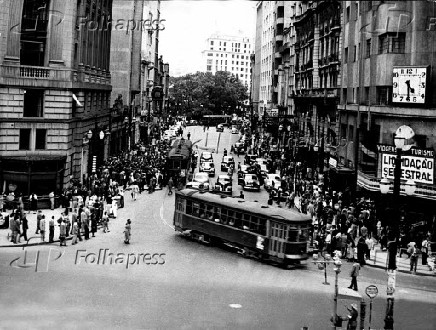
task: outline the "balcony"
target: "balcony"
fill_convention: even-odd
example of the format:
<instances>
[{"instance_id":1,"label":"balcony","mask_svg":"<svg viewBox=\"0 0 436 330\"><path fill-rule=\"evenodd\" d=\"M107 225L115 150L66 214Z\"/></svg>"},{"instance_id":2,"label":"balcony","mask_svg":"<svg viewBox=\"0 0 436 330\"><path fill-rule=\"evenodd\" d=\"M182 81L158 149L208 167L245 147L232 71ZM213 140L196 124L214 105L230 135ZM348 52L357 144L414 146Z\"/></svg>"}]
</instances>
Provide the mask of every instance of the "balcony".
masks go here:
<instances>
[{"instance_id":1,"label":"balcony","mask_svg":"<svg viewBox=\"0 0 436 330\"><path fill-rule=\"evenodd\" d=\"M36 82L38 87L71 87L71 83L93 83L106 85L110 85L111 81L111 78L109 73L94 69L82 70L73 70L68 68L15 65L0 65L0 84L4 84L24 86L35 86Z\"/></svg>"},{"instance_id":2,"label":"balcony","mask_svg":"<svg viewBox=\"0 0 436 330\"><path fill-rule=\"evenodd\" d=\"M279 24L284 24L284 17L277 17L276 22L277 26Z\"/></svg>"}]
</instances>

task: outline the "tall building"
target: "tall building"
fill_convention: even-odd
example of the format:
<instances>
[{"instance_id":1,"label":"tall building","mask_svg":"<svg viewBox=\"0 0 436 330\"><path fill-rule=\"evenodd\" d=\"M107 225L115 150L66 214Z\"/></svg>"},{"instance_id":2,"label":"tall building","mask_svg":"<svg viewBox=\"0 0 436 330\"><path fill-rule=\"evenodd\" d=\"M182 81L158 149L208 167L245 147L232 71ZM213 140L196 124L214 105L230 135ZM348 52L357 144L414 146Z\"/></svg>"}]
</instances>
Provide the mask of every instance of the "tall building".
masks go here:
<instances>
[{"instance_id":1,"label":"tall building","mask_svg":"<svg viewBox=\"0 0 436 330\"><path fill-rule=\"evenodd\" d=\"M413 146L411 150L406 151L402 163L402 183L409 179L416 183L416 191L413 198L409 197L409 208L413 204L422 210L429 209L423 201L436 199L434 173L436 138L434 133L436 128L436 96L433 92L436 81L435 65L436 37L434 26L428 19L430 14L436 14L436 3L428 1L392 1L385 3L378 1L347 1L343 3L344 30L342 52L341 100L338 106L339 116L339 137L340 145L332 156L337 164L357 176L358 187L367 191L379 191L379 181L384 178L393 179L393 164L389 160L395 158L394 138L398 128L406 126L412 129L415 135L405 142ZM357 182L355 176L349 180Z\"/></svg>"},{"instance_id":2,"label":"tall building","mask_svg":"<svg viewBox=\"0 0 436 330\"><path fill-rule=\"evenodd\" d=\"M0 90L0 189L7 192L11 187L27 196L31 191L44 196L53 190L57 193L69 183L71 178L81 179L100 165L109 152L110 126L110 106L111 78L109 69L110 37L111 32L106 23L112 12L112 1L90 0L86 1L34 0L0 0Z\"/></svg>"},{"instance_id":3,"label":"tall building","mask_svg":"<svg viewBox=\"0 0 436 330\"><path fill-rule=\"evenodd\" d=\"M205 71L214 74L218 71L226 71L231 73L240 80L243 84L249 87L251 78L250 73L250 55L254 50L252 43L250 38L244 37L226 36L214 35L207 39L205 49L202 53L205 61Z\"/></svg>"}]
</instances>

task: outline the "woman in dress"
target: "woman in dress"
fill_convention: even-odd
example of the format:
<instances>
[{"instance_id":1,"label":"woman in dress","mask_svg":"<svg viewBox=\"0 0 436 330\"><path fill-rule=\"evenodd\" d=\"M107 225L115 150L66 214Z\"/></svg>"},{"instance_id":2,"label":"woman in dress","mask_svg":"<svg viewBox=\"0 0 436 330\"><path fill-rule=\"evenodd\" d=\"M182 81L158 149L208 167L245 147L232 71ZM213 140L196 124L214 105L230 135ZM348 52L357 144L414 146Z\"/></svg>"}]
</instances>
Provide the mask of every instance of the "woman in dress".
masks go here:
<instances>
[{"instance_id":1,"label":"woman in dress","mask_svg":"<svg viewBox=\"0 0 436 330\"><path fill-rule=\"evenodd\" d=\"M130 244L131 230L131 221L132 220L128 219L126 224L125 226L124 237L125 235L124 243L126 244Z\"/></svg>"}]
</instances>

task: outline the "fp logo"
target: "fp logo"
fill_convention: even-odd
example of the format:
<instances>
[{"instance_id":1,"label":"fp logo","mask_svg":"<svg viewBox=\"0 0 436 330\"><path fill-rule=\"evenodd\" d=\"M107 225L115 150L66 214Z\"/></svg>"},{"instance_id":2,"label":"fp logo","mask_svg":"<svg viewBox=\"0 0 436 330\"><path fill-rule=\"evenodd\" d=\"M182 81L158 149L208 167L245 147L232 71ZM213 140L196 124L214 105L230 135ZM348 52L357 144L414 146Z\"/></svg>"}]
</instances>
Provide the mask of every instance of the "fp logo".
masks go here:
<instances>
[{"instance_id":1,"label":"fp logo","mask_svg":"<svg viewBox=\"0 0 436 330\"><path fill-rule=\"evenodd\" d=\"M48 272L50 262L56 261L64 255L65 251L54 248L51 248L47 251L42 251L38 250L33 253L29 253L23 246L23 252L22 256L16 258L10 262L10 266L16 268L34 268L34 272Z\"/></svg>"}]
</instances>

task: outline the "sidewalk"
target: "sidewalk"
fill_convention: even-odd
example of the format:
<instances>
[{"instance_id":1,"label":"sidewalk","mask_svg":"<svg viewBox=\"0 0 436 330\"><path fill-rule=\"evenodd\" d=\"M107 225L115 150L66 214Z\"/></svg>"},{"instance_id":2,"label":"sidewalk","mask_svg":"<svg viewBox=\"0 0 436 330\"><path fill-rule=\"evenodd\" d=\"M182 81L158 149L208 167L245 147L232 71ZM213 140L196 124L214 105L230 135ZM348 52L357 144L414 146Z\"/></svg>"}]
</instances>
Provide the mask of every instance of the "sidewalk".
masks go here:
<instances>
[{"instance_id":1,"label":"sidewalk","mask_svg":"<svg viewBox=\"0 0 436 330\"><path fill-rule=\"evenodd\" d=\"M27 234L28 242L26 242L22 236L20 239L21 243L15 244L9 241L8 236L10 233L10 229L0 229L0 248L13 247L17 247L30 246L44 244L53 244L49 242L49 236L48 223L53 215L55 220L54 233L54 243L59 243L59 233L60 228L57 222L61 214L66 208L58 208L53 210L47 209L42 210L42 214L45 215L46 222L46 226L45 241L43 242L40 234L35 234L36 229L37 225L37 214L31 210L29 214L26 210L26 215L28 222L28 227ZM72 235L67 237L67 241L72 239Z\"/></svg>"},{"instance_id":2,"label":"sidewalk","mask_svg":"<svg viewBox=\"0 0 436 330\"><path fill-rule=\"evenodd\" d=\"M400 259L399 254L397 254L397 271L403 273L414 275L423 276L436 276L436 270L431 270L429 266L425 265L422 265L421 255L418 259L416 275L410 272L410 260L405 252ZM387 258L388 254L387 251L382 251L378 243L371 252L371 256L370 260L367 260L367 266L383 269L387 269ZM427 259L430 261L430 258Z\"/></svg>"}]
</instances>

